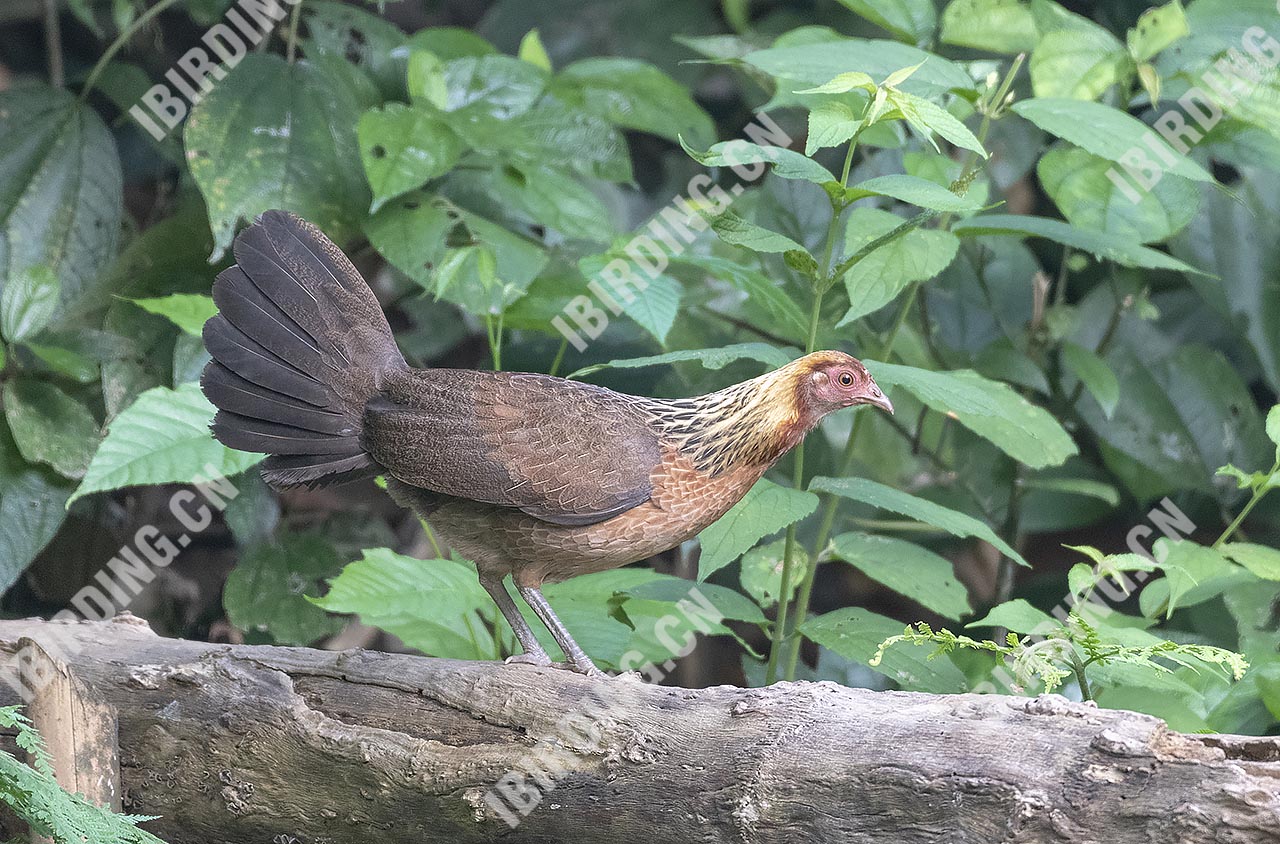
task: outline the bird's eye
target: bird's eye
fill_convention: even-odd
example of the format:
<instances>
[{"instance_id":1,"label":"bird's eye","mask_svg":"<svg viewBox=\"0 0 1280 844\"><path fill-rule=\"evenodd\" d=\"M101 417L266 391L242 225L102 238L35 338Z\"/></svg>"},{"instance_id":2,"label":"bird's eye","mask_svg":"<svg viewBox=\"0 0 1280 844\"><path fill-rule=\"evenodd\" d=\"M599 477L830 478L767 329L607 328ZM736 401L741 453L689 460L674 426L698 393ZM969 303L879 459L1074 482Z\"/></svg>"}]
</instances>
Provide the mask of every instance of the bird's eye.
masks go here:
<instances>
[{"instance_id":1,"label":"bird's eye","mask_svg":"<svg viewBox=\"0 0 1280 844\"><path fill-rule=\"evenodd\" d=\"M848 372L842 372L838 379L840 385L846 387L852 386L854 380L852 374Z\"/></svg>"}]
</instances>

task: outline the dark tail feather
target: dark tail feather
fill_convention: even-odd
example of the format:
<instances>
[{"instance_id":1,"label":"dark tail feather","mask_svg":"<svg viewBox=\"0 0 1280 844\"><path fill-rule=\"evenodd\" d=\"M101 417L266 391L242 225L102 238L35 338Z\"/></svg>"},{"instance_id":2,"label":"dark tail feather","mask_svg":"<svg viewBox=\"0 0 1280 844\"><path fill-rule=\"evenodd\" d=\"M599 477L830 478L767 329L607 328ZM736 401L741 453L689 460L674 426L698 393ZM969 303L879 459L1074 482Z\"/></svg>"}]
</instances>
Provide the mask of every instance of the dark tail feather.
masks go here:
<instances>
[{"instance_id":1,"label":"dark tail feather","mask_svg":"<svg viewBox=\"0 0 1280 844\"><path fill-rule=\"evenodd\" d=\"M370 476L381 471L359 444L365 403L379 391L385 372L406 367L375 296L351 263L317 228L292 214L269 210L238 236L233 250L238 264L219 275L212 292L220 313L205 324L204 341L214 360L206 367L201 381L205 394L218 408L212 433L229 447L271 455L263 465L263 477L274 486L321 485Z\"/></svg>"}]
</instances>

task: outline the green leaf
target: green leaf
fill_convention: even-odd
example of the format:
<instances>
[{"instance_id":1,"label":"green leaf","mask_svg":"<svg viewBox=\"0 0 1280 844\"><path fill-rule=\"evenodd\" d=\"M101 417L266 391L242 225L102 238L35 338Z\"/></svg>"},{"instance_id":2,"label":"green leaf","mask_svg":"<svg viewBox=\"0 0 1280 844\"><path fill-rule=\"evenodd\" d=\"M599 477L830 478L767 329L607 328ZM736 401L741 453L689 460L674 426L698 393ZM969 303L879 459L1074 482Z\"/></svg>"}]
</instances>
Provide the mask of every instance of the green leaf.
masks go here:
<instances>
[{"instance_id":1,"label":"green leaf","mask_svg":"<svg viewBox=\"0 0 1280 844\"><path fill-rule=\"evenodd\" d=\"M483 632L485 614L496 615L491 600L479 584L474 568L468 564L446 559L421 560L403 556L386 548L366 549L361 559L346 565L339 576L329 582L330 589L323 597L310 601L328 612L357 614L363 623L378 627L398 637L408 646L433 656L464 659L491 658L495 655L472 637L472 630Z\"/></svg>"},{"instance_id":2,"label":"green leaf","mask_svg":"<svg viewBox=\"0 0 1280 844\"><path fill-rule=\"evenodd\" d=\"M853 137L863 125L862 117L849 105L838 100L829 100L820 103L811 109L808 118L808 129L806 138L805 155L810 156L820 149L842 145Z\"/></svg>"},{"instance_id":3,"label":"green leaf","mask_svg":"<svg viewBox=\"0 0 1280 844\"><path fill-rule=\"evenodd\" d=\"M1280 455L1280 405L1276 405L1271 408L1266 416L1265 425L1265 430L1266 434L1271 441L1277 445L1278 451L1278 455Z\"/></svg>"},{"instance_id":4,"label":"green leaf","mask_svg":"<svg viewBox=\"0 0 1280 844\"><path fill-rule=\"evenodd\" d=\"M676 265L685 264L702 269L717 279L726 282L746 294L749 300L763 308L775 321L774 330L797 337L805 337L808 329L808 319L794 300L784 289L760 272L724 258L687 254L671 261Z\"/></svg>"},{"instance_id":5,"label":"green leaf","mask_svg":"<svg viewBox=\"0 0 1280 844\"><path fill-rule=\"evenodd\" d=\"M1034 18L1028 6L1021 0L951 0L942 14L940 40L945 43L998 53L1013 54L1029 52L1034 48L1039 38Z\"/></svg>"},{"instance_id":6,"label":"green leaf","mask_svg":"<svg viewBox=\"0 0 1280 844\"><path fill-rule=\"evenodd\" d=\"M823 42L775 47L750 53L743 58L745 62L779 79L793 80L792 90L801 86L821 86L843 73L855 69L881 79L903 68L923 63L921 69L914 74L911 81L925 90L939 93L950 89L971 90L974 82L959 65L914 47L890 41L852 38L839 38Z\"/></svg>"},{"instance_id":7,"label":"green leaf","mask_svg":"<svg viewBox=\"0 0 1280 844\"><path fill-rule=\"evenodd\" d=\"M807 180L819 185L836 181L835 176L821 164L795 151L783 147L758 145L742 139L738 139L716 143L704 152L698 152L681 138L681 146L694 160L707 167L741 167L745 165L766 163L772 165L772 172L780 178ZM743 169L744 174L750 174L755 171Z\"/></svg>"},{"instance_id":8,"label":"green leaf","mask_svg":"<svg viewBox=\"0 0 1280 844\"><path fill-rule=\"evenodd\" d=\"M488 174L499 187L495 192L500 196L510 196L514 204L521 208L537 223L557 231L570 238L607 243L617 234L609 210L601 200L571 172L547 166L512 165Z\"/></svg>"},{"instance_id":9,"label":"green leaf","mask_svg":"<svg viewBox=\"0 0 1280 844\"><path fill-rule=\"evenodd\" d=\"M1258 544L1242 542L1231 542L1221 546L1220 550L1224 555L1242 566L1258 577L1266 580L1280 581L1280 550Z\"/></svg>"},{"instance_id":10,"label":"green leaf","mask_svg":"<svg viewBox=\"0 0 1280 844\"><path fill-rule=\"evenodd\" d=\"M0 425L0 525L5 526L0 532L0 590L7 590L55 535L66 517L66 501L71 492L71 485L43 467L28 464L21 456L6 426Z\"/></svg>"},{"instance_id":11,"label":"green leaf","mask_svg":"<svg viewBox=\"0 0 1280 844\"><path fill-rule=\"evenodd\" d=\"M208 429L215 411L196 384L186 384L172 390L159 386L143 393L111 422L106 436L94 455L83 480L67 504L91 493L144 484L188 483L235 475L258 463L264 455L233 450L212 439Z\"/></svg>"},{"instance_id":12,"label":"green leaf","mask_svg":"<svg viewBox=\"0 0 1280 844\"><path fill-rule=\"evenodd\" d=\"M867 93L869 97L874 97L878 87L872 77L859 71L847 71L839 74L827 82L819 86L794 92L798 94L837 94L861 90Z\"/></svg>"},{"instance_id":13,"label":"green leaf","mask_svg":"<svg viewBox=\"0 0 1280 844\"><path fill-rule=\"evenodd\" d=\"M867 666L898 683L903 689L941 694L957 693L968 690L968 681L955 663L945 656L931 658L934 649L925 645L899 645L887 651L878 665L869 666L882 641L903 632L902 623L861 608L850 607L834 611L806 621L799 628L801 633L820 645L846 658Z\"/></svg>"},{"instance_id":14,"label":"green leaf","mask_svg":"<svg viewBox=\"0 0 1280 844\"><path fill-rule=\"evenodd\" d=\"M973 537L988 542L1020 565L1029 565L1020 555L985 524L967 515L927 500L864 478L842 478L816 477L810 483L810 491L826 492L893 512L930 525L959 537Z\"/></svg>"},{"instance_id":15,"label":"green leaf","mask_svg":"<svg viewBox=\"0 0 1280 844\"><path fill-rule=\"evenodd\" d=\"M540 37L539 31L535 28L526 33L520 42L517 54L520 59L548 72L552 71L552 62Z\"/></svg>"},{"instance_id":16,"label":"green leaf","mask_svg":"<svg viewBox=\"0 0 1280 844\"><path fill-rule=\"evenodd\" d=\"M444 61L471 56L475 57L494 54L498 51L490 42L468 29L461 27L430 27L419 30L410 37L409 42L412 47L428 51L438 56Z\"/></svg>"},{"instance_id":17,"label":"green leaf","mask_svg":"<svg viewBox=\"0 0 1280 844\"><path fill-rule=\"evenodd\" d=\"M1106 483L1085 478L1076 478L1030 477L1023 482L1026 489L1031 489L1085 496L1100 500L1114 507L1120 504L1120 496L1115 487Z\"/></svg>"},{"instance_id":18,"label":"green leaf","mask_svg":"<svg viewBox=\"0 0 1280 844\"><path fill-rule=\"evenodd\" d=\"M757 546L742 556L740 566L740 579L742 586L755 600L760 607L766 609L776 604L780 594L785 551L785 539L778 540ZM808 553L803 547L796 547L793 551L796 563L802 572L808 564ZM794 597L801 578L793 576L789 585L788 601Z\"/></svg>"},{"instance_id":19,"label":"green leaf","mask_svg":"<svg viewBox=\"0 0 1280 844\"><path fill-rule=\"evenodd\" d=\"M318 54L347 59L374 80L383 98L401 98L404 92L405 70L405 57L411 49L404 34L397 26L369 11L332 0L308 0L302 11L307 36L304 42L304 52L308 58Z\"/></svg>"},{"instance_id":20,"label":"green leaf","mask_svg":"<svg viewBox=\"0 0 1280 844\"><path fill-rule=\"evenodd\" d=\"M1158 53L1190 34L1190 29L1180 0L1172 0L1164 5L1148 9L1140 16L1135 27L1127 32L1127 45L1131 56L1138 62L1148 61Z\"/></svg>"},{"instance_id":21,"label":"green leaf","mask_svg":"<svg viewBox=\"0 0 1280 844\"><path fill-rule=\"evenodd\" d=\"M51 383L33 378L18 378L5 383L3 391L5 417L18 450L28 461L48 464L65 477L78 478L83 476L98 443L99 427L90 410Z\"/></svg>"},{"instance_id":22,"label":"green leaf","mask_svg":"<svg viewBox=\"0 0 1280 844\"><path fill-rule=\"evenodd\" d=\"M39 266L52 271L58 280L61 305L74 301L99 280L116 255L123 209L120 162L113 136L92 108L79 102L71 92L38 85L22 85L0 92L0 208L0 289L12 284L47 286L38 269L36 278L18 281L29 269ZM16 328L18 311L10 309L4 331Z\"/></svg>"},{"instance_id":23,"label":"green leaf","mask_svg":"<svg viewBox=\"0 0 1280 844\"><path fill-rule=\"evenodd\" d=\"M1037 216L992 214L976 216L953 224L952 231L960 237L987 235L1007 235L1023 237L1043 237L1095 255L1099 258L1113 261L1124 266L1166 269L1203 275L1208 274L1164 253L1136 244L1132 240L1109 232L1080 229L1062 221Z\"/></svg>"},{"instance_id":24,"label":"green leaf","mask_svg":"<svg viewBox=\"0 0 1280 844\"><path fill-rule=\"evenodd\" d=\"M724 242L750 249L757 252L780 253L794 250L805 251L803 246L787 236L771 231L744 219L733 212L729 211L711 219L711 227Z\"/></svg>"},{"instance_id":25,"label":"green leaf","mask_svg":"<svg viewBox=\"0 0 1280 844\"><path fill-rule=\"evenodd\" d=\"M1039 97L1014 103L1012 110L1045 131L1106 160L1119 163L1130 150L1141 150L1162 170L1196 181L1212 183L1214 178L1203 167L1175 150L1149 127L1123 111L1102 104L1072 99ZM1151 152L1151 145L1159 147L1163 153ZM1167 160L1175 163L1166 166Z\"/></svg>"},{"instance_id":26,"label":"green leaf","mask_svg":"<svg viewBox=\"0 0 1280 844\"><path fill-rule=\"evenodd\" d=\"M906 174L891 174L870 179L857 184L850 188L847 198L855 199L871 195L888 196L919 207L947 212L962 213L979 210L983 205L975 195L960 196L934 181ZM846 251L852 251L846 244Z\"/></svg>"},{"instance_id":27,"label":"green leaf","mask_svg":"<svg viewBox=\"0 0 1280 844\"><path fill-rule=\"evenodd\" d=\"M1110 162L1079 148L1063 147L1050 150L1043 155L1037 165L1037 174L1046 191L1071 224L1084 229L1094 229L1141 243L1163 241L1185 227L1195 215L1200 199L1200 192L1191 182L1178 176L1166 175L1149 191L1141 192L1139 202L1133 203L1106 174L1115 168Z\"/></svg>"},{"instance_id":28,"label":"green leaf","mask_svg":"<svg viewBox=\"0 0 1280 844\"><path fill-rule=\"evenodd\" d=\"M698 580L703 581L712 574L735 560L763 539L806 517L816 510L819 498L813 493L780 486L766 479L761 479L723 516L699 535L701 546Z\"/></svg>"},{"instance_id":29,"label":"green leaf","mask_svg":"<svg viewBox=\"0 0 1280 844\"><path fill-rule=\"evenodd\" d=\"M932 0L840 0L841 4L901 39L912 44L924 44L929 41L936 24L936 11Z\"/></svg>"},{"instance_id":30,"label":"green leaf","mask_svg":"<svg viewBox=\"0 0 1280 844\"><path fill-rule=\"evenodd\" d=\"M375 213L387 201L419 187L451 170L457 162L463 150L462 142L443 119L427 109L409 106L399 103L389 103L364 113L359 119L357 130L361 158L373 195L370 211Z\"/></svg>"},{"instance_id":31,"label":"green leaf","mask_svg":"<svg viewBox=\"0 0 1280 844\"><path fill-rule=\"evenodd\" d=\"M1029 69L1035 97L1061 97L1092 101L1134 71L1133 60L1118 39L1107 30L1085 18L1068 13L1071 23L1049 32L1043 33L1032 54Z\"/></svg>"},{"instance_id":32,"label":"green leaf","mask_svg":"<svg viewBox=\"0 0 1280 844\"><path fill-rule=\"evenodd\" d=\"M444 110L448 101L448 90L443 71L443 61L436 54L423 50L414 50L409 56L406 73L406 88L411 100L422 100L439 110Z\"/></svg>"},{"instance_id":33,"label":"green leaf","mask_svg":"<svg viewBox=\"0 0 1280 844\"><path fill-rule=\"evenodd\" d=\"M622 591L634 601L652 601L665 604L673 608L688 599L694 590L718 611L723 618L757 624L765 624L767 620L759 606L740 593L730 588L708 583L695 583L685 579L671 576L661 576ZM629 616L634 617L634 604L630 600L624 607Z\"/></svg>"},{"instance_id":34,"label":"green leaf","mask_svg":"<svg viewBox=\"0 0 1280 844\"><path fill-rule=\"evenodd\" d=\"M447 235L458 222L434 202L433 196L416 192L386 204L365 223L365 235L381 255L396 268L425 288L431 285L436 264L443 258Z\"/></svg>"},{"instance_id":35,"label":"green leaf","mask_svg":"<svg viewBox=\"0 0 1280 844\"><path fill-rule=\"evenodd\" d=\"M931 279L946 268L955 259L960 241L949 232L936 229L915 228L872 250L843 276L851 305L836 327L843 326L877 310L890 302L911 283ZM905 222L901 217L879 209L869 208L854 208L846 221L845 250L850 255L893 231Z\"/></svg>"},{"instance_id":36,"label":"green leaf","mask_svg":"<svg viewBox=\"0 0 1280 844\"><path fill-rule=\"evenodd\" d=\"M981 143L964 124L942 107L926 99L901 91L889 89L887 95L887 101L899 110L913 130L937 149L937 145L931 136L936 133L958 147L973 151L985 158L990 157Z\"/></svg>"},{"instance_id":37,"label":"green leaf","mask_svg":"<svg viewBox=\"0 0 1280 844\"><path fill-rule=\"evenodd\" d=\"M287 534L274 544L258 545L245 552L226 580L223 601L230 622L244 631L268 631L279 644L305 646L341 630L345 625L345 620L328 615L324 610L307 599L319 596L321 580L338 574L342 567L337 552L327 540L317 534Z\"/></svg>"},{"instance_id":38,"label":"green leaf","mask_svg":"<svg viewBox=\"0 0 1280 844\"><path fill-rule=\"evenodd\" d=\"M134 299L127 300L150 313L164 317L190 336L201 337L204 323L217 313L217 307L210 296L199 294L173 294L165 297Z\"/></svg>"},{"instance_id":39,"label":"green leaf","mask_svg":"<svg viewBox=\"0 0 1280 844\"><path fill-rule=\"evenodd\" d=\"M274 54L250 53L193 108L185 126L185 143L190 172L204 197L215 244L213 259L220 258L230 245L238 221L250 221L268 209L288 209L310 221L340 243L354 233L369 204L369 193L362 170L355 130L359 107L350 89L325 83L327 78L305 60L289 64Z\"/></svg>"},{"instance_id":40,"label":"green leaf","mask_svg":"<svg viewBox=\"0 0 1280 844\"><path fill-rule=\"evenodd\" d=\"M657 135L678 142L682 136L699 146L714 143L717 132L711 119L692 97L689 90L654 65L631 58L600 57L579 60L566 67L556 78L556 89L566 85L581 97L585 110L618 126Z\"/></svg>"},{"instance_id":41,"label":"green leaf","mask_svg":"<svg viewBox=\"0 0 1280 844\"><path fill-rule=\"evenodd\" d=\"M1062 427L1046 410L1029 402L1006 384L989 380L969 370L941 372L900 365L867 361L867 367L881 386L899 386L933 409L955 419L975 433L989 440L1015 459L1033 468L1059 465L1077 451L1075 443Z\"/></svg>"},{"instance_id":42,"label":"green leaf","mask_svg":"<svg viewBox=\"0 0 1280 844\"><path fill-rule=\"evenodd\" d=\"M1164 611L1165 619L1169 618L1179 605L1179 600L1195 587L1207 583L1212 579L1229 571L1230 565L1218 550L1200 545L1189 540L1173 541L1162 538L1156 542L1156 559L1161 559L1163 549L1165 553L1161 564L1165 570L1169 593Z\"/></svg>"},{"instance_id":43,"label":"green leaf","mask_svg":"<svg viewBox=\"0 0 1280 844\"><path fill-rule=\"evenodd\" d=\"M661 343L665 343L666 337L679 310L679 303L683 288L678 282L666 275L659 275L653 278L646 278L646 286L642 289L636 289L632 299L621 303L624 312ZM587 278L596 277L609 262L617 258L617 254L607 253L587 256L579 260L579 271ZM635 277L640 278L643 271L638 270Z\"/></svg>"},{"instance_id":44,"label":"green leaf","mask_svg":"<svg viewBox=\"0 0 1280 844\"><path fill-rule=\"evenodd\" d=\"M835 536L833 543L834 557L849 564L870 578L911 599L928 609L953 621L971 613L966 588L955 578L952 563L920 545L896 538L855 532Z\"/></svg>"},{"instance_id":45,"label":"green leaf","mask_svg":"<svg viewBox=\"0 0 1280 844\"><path fill-rule=\"evenodd\" d=\"M59 301L60 282L51 269L43 265L34 265L14 273L4 285L0 300L0 336L11 343L22 341L37 334L47 326L58 307Z\"/></svg>"},{"instance_id":46,"label":"green leaf","mask_svg":"<svg viewBox=\"0 0 1280 844\"><path fill-rule=\"evenodd\" d=\"M718 370L738 360L749 359L764 363L771 369L778 368L790 362L792 358L780 349L761 342L751 342L706 349L677 350L657 355L615 360L582 368L566 377L573 379L605 369L628 369L690 361L697 361L704 367L711 370Z\"/></svg>"},{"instance_id":47,"label":"green leaf","mask_svg":"<svg viewBox=\"0 0 1280 844\"><path fill-rule=\"evenodd\" d=\"M1090 350L1070 342L1064 342L1062 346L1062 359L1065 366L1089 391L1097 401L1107 419L1111 418L1120 399L1120 386L1115 374L1105 360Z\"/></svg>"},{"instance_id":48,"label":"green leaf","mask_svg":"<svg viewBox=\"0 0 1280 844\"><path fill-rule=\"evenodd\" d=\"M1004 628L1015 633L1044 635L1060 627L1060 623L1047 613L1033 606L1024 599L1018 598L1000 604L994 607L982 618L966 624L966 629L984 627L995 628Z\"/></svg>"}]
</instances>

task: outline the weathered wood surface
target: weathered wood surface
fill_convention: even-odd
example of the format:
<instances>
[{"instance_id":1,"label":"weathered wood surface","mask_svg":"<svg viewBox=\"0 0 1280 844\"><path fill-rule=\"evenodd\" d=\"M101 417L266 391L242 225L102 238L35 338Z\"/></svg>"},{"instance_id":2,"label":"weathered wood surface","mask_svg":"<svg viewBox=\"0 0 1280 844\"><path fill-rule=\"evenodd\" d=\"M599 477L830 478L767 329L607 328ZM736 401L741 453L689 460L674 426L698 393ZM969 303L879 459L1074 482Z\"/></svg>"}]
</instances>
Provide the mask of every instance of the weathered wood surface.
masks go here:
<instances>
[{"instance_id":1,"label":"weathered wood surface","mask_svg":"<svg viewBox=\"0 0 1280 844\"><path fill-rule=\"evenodd\" d=\"M788 683L764 689L655 687L626 677L601 683L559 670L429 659L372 652L218 645L159 638L135 620L100 623L0 622L0 650L17 654L24 636L39 641L118 711L121 773L126 810L164 816L147 827L173 844L363 844L367 842L874 842L878 844L1032 842L1160 843L1280 842L1280 740L1178 734L1151 717L1075 704L1055 696L1027 699L996 696L878 693L822 683ZM514 769L515 801L486 800L494 784ZM521 820L519 808L541 798ZM522 821L512 830L502 815Z\"/></svg>"}]
</instances>

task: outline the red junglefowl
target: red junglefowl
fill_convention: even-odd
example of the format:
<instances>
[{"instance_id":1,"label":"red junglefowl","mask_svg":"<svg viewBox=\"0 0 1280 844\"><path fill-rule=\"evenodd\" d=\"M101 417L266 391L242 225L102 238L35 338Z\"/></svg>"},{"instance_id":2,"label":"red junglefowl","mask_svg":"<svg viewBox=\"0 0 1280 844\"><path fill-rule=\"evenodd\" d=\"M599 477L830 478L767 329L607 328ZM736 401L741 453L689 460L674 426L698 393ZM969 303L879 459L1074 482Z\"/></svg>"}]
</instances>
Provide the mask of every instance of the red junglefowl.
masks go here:
<instances>
[{"instance_id":1,"label":"red junglefowl","mask_svg":"<svg viewBox=\"0 0 1280 844\"><path fill-rule=\"evenodd\" d=\"M760 377L696 398L666 400L625 395L601 387L538 374L410 368L399 351L377 299L353 265L316 227L291 214L271 210L238 236L233 249L237 264L219 275L212 292L220 313L205 324L204 340L212 357L201 384L218 411L211 430L227 447L269 454L261 472L273 487L316 486L383 474L392 498L422 516L448 545L476 563L480 580L512 627L524 652L511 660L540 665L552 664L502 582L509 573L518 591L553 635L574 671L600 674L540 593L542 583L627 565L691 539L732 507L773 464L833 410L867 403L891 412L893 407L858 360L838 351L816 352Z\"/></svg>"}]
</instances>

